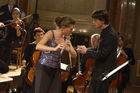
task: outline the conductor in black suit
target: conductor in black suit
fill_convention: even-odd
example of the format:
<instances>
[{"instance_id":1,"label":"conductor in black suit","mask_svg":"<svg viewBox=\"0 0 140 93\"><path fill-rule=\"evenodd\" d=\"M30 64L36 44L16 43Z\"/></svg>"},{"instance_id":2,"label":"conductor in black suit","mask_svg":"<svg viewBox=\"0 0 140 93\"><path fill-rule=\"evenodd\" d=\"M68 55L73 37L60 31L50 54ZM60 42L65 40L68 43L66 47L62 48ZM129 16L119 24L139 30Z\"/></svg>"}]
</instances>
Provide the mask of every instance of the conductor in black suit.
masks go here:
<instances>
[{"instance_id":1,"label":"conductor in black suit","mask_svg":"<svg viewBox=\"0 0 140 93\"><path fill-rule=\"evenodd\" d=\"M8 20L12 20L12 16L11 13L14 8L18 6L15 5L15 0L8 0L8 4L4 5L0 7L0 13L2 13L2 15L0 15L0 21L3 22L7 21Z\"/></svg>"},{"instance_id":2,"label":"conductor in black suit","mask_svg":"<svg viewBox=\"0 0 140 93\"><path fill-rule=\"evenodd\" d=\"M100 37L99 46L96 51L94 48L87 48L84 46L78 46L77 51L80 53L84 54L89 58L94 58L95 60L94 64L93 65L93 71L92 78L89 89L88 88L88 93L108 93L109 86L112 80L115 79L115 76L113 76L109 78L104 81L101 80L103 74L106 74L111 71L115 68L116 68L117 56L117 48L118 42L117 35L112 26L110 25L109 24L109 18L108 13L104 10L97 10L99 11L95 11L92 15L93 23L95 26L96 27L102 29Z\"/></svg>"}]
</instances>

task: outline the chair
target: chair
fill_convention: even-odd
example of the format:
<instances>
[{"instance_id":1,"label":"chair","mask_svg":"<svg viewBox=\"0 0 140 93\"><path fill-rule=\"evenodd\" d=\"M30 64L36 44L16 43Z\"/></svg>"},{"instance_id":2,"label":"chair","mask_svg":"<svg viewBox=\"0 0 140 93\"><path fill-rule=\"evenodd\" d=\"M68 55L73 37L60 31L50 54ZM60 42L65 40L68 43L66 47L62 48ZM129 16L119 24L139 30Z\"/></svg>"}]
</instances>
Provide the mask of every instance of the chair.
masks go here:
<instances>
[{"instance_id":1,"label":"chair","mask_svg":"<svg viewBox=\"0 0 140 93\"><path fill-rule=\"evenodd\" d=\"M16 47L12 50L11 55L13 54L16 55L16 67L17 69L19 65L20 68L22 61L21 63L22 59L23 53L24 41L25 43L27 33L25 29L24 32L25 32L23 38L21 42L21 46L20 47Z\"/></svg>"}]
</instances>

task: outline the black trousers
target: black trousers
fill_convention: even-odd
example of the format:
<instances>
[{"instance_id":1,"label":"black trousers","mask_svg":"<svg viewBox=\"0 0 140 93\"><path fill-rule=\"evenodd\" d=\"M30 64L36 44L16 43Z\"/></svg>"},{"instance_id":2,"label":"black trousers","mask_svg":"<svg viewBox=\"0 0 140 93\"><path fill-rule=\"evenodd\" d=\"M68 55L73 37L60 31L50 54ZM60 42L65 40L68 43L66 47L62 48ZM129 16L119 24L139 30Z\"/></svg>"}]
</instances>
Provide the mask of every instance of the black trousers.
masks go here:
<instances>
[{"instance_id":1,"label":"black trousers","mask_svg":"<svg viewBox=\"0 0 140 93\"><path fill-rule=\"evenodd\" d=\"M99 81L97 81L92 78L88 91L88 93L109 93L109 88L111 81L112 80Z\"/></svg>"},{"instance_id":2,"label":"black trousers","mask_svg":"<svg viewBox=\"0 0 140 93\"><path fill-rule=\"evenodd\" d=\"M122 93L126 87L126 85L127 85L129 81L130 69L128 67L123 70L125 71L122 71L122 82L118 89L119 92L117 93Z\"/></svg>"},{"instance_id":3,"label":"black trousers","mask_svg":"<svg viewBox=\"0 0 140 93\"><path fill-rule=\"evenodd\" d=\"M56 69L52 68L42 65L39 63L38 63L35 73L34 83L35 93L61 93L61 73L60 69Z\"/></svg>"},{"instance_id":4,"label":"black trousers","mask_svg":"<svg viewBox=\"0 0 140 93\"><path fill-rule=\"evenodd\" d=\"M0 53L1 54L0 56L0 60L1 58L5 63L9 65L10 63L10 59L11 55L10 57L11 51L12 47L11 49L11 43L5 39L0 39L0 52L3 50L2 48L4 48L4 51L3 52L5 53Z\"/></svg>"},{"instance_id":5,"label":"black trousers","mask_svg":"<svg viewBox=\"0 0 140 93\"><path fill-rule=\"evenodd\" d=\"M8 72L9 71L9 67L8 66L4 61L0 59L0 73L3 73L1 74Z\"/></svg>"},{"instance_id":6,"label":"black trousers","mask_svg":"<svg viewBox=\"0 0 140 93\"><path fill-rule=\"evenodd\" d=\"M26 82L26 80L25 80L27 76L28 72L26 69L25 70L21 70L21 74L19 79L18 82L17 89L17 93L35 93L33 91L33 87L28 85Z\"/></svg>"}]
</instances>

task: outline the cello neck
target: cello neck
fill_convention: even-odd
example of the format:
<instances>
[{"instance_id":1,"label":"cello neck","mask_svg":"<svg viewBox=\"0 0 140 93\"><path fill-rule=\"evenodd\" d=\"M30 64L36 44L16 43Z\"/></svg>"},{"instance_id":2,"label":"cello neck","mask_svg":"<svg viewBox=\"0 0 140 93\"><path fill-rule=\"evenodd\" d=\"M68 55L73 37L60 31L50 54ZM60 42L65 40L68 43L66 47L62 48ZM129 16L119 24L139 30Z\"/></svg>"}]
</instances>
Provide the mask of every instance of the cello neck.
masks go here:
<instances>
[{"instance_id":1,"label":"cello neck","mask_svg":"<svg viewBox=\"0 0 140 93\"><path fill-rule=\"evenodd\" d=\"M78 71L80 71L80 53L78 53Z\"/></svg>"}]
</instances>

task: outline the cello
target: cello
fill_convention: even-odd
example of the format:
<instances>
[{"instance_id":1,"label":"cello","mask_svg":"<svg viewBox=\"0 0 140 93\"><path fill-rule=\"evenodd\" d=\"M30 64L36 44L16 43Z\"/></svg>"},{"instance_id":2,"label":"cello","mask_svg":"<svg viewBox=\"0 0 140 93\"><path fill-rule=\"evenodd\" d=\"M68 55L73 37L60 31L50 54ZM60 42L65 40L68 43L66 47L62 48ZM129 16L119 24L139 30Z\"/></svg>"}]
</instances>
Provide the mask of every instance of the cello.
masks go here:
<instances>
[{"instance_id":1,"label":"cello","mask_svg":"<svg viewBox=\"0 0 140 93\"><path fill-rule=\"evenodd\" d=\"M25 79L28 85L32 86L33 81L34 77L34 73L36 68L37 63L40 57L40 51L35 51L32 56L31 59L33 67L31 67L27 75L26 79Z\"/></svg>"},{"instance_id":2,"label":"cello","mask_svg":"<svg viewBox=\"0 0 140 93\"><path fill-rule=\"evenodd\" d=\"M122 73L120 71L117 75L117 79L116 80L112 80L111 84L110 85L110 89L114 89L118 87L120 84L121 86L122 78ZM121 53L121 50L123 49L119 49L119 52L117 58L118 58L117 62L117 66L119 66L126 62L127 60L127 55L123 53Z\"/></svg>"},{"instance_id":3,"label":"cello","mask_svg":"<svg viewBox=\"0 0 140 93\"><path fill-rule=\"evenodd\" d=\"M76 89L77 93L88 93L88 89L90 84L92 71L93 71L92 66L93 62L94 64L94 59L90 58L88 60L87 58L86 65L86 69L84 73L82 74L80 74L77 76L76 77L74 80L74 88ZM78 61L79 64L78 67L80 71L80 59L78 55L78 59L79 63Z\"/></svg>"}]
</instances>

